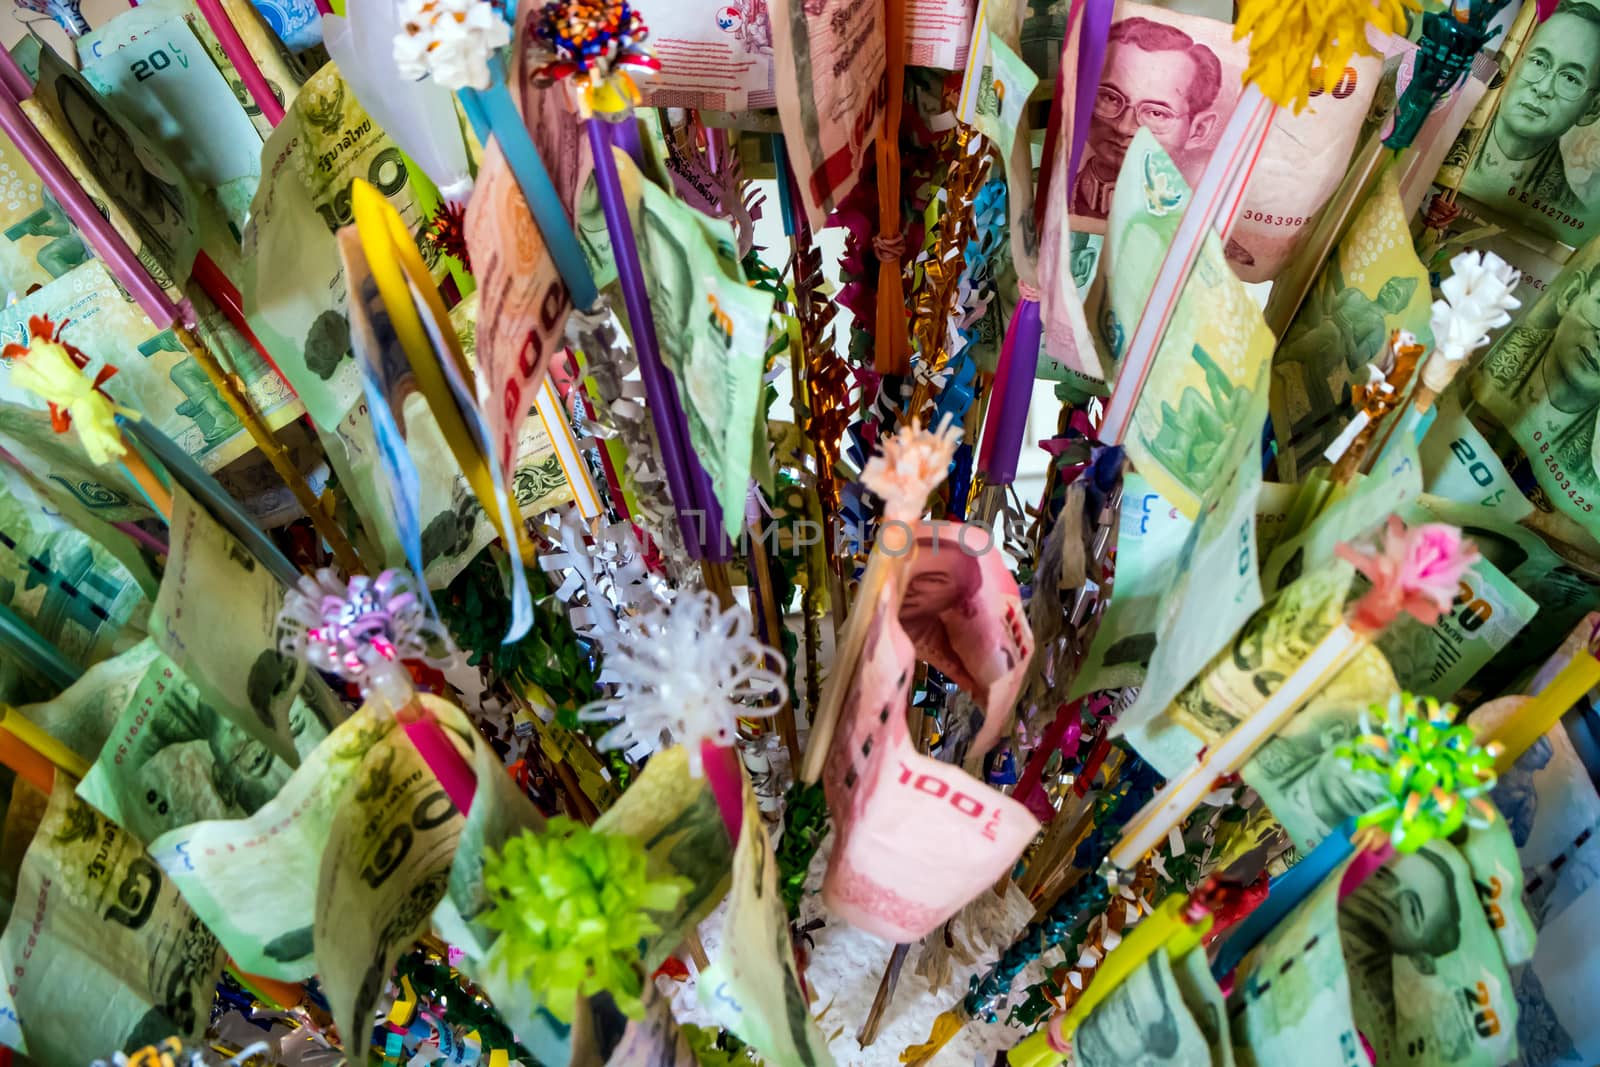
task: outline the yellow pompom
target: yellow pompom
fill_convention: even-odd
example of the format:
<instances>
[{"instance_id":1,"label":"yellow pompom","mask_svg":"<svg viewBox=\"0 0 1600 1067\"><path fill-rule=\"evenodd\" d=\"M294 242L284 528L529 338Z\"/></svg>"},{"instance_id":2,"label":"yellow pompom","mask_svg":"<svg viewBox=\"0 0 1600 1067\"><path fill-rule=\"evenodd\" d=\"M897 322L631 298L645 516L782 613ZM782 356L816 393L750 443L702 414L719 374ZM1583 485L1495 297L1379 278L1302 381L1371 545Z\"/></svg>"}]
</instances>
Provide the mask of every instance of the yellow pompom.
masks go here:
<instances>
[{"instance_id":1,"label":"yellow pompom","mask_svg":"<svg viewBox=\"0 0 1600 1067\"><path fill-rule=\"evenodd\" d=\"M117 413L136 418L135 412L114 404L98 387L116 371L106 367L93 381L82 372L88 361L80 351L60 340L59 331L48 318L36 316L29 321L30 338L26 345L8 344L1 355L12 361L11 376L15 384L40 396L50 407L53 425L58 433L74 425L87 456L95 465L101 465L123 456L127 450L115 420Z\"/></svg>"}]
</instances>

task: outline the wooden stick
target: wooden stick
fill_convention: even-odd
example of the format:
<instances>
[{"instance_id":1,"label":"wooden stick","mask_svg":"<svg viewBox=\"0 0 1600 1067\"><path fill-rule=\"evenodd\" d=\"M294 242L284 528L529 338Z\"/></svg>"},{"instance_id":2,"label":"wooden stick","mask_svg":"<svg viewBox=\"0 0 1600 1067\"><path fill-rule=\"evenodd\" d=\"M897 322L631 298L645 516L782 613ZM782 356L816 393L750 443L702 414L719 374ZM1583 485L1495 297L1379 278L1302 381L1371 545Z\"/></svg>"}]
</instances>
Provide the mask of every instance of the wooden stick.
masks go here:
<instances>
[{"instance_id":1,"label":"wooden stick","mask_svg":"<svg viewBox=\"0 0 1600 1067\"><path fill-rule=\"evenodd\" d=\"M884 1015L896 989L901 972L911 946L907 944L897 944L890 956L871 1008L857 1035L858 1044L863 1048L872 1045L878 1035Z\"/></svg>"},{"instance_id":2,"label":"wooden stick","mask_svg":"<svg viewBox=\"0 0 1600 1067\"><path fill-rule=\"evenodd\" d=\"M762 536L761 522L751 523L750 531L753 536L750 557L750 567L756 580L756 589L760 599L763 612L767 643L778 651L781 662L783 628L778 612L772 580L770 562ZM802 753L799 743L794 709L785 692L780 708L775 715L777 727L790 756L791 768L798 766Z\"/></svg>"},{"instance_id":3,"label":"wooden stick","mask_svg":"<svg viewBox=\"0 0 1600 1067\"><path fill-rule=\"evenodd\" d=\"M255 411L237 377L225 373L216 359L186 326L179 324L173 330L188 353L203 370L237 417L306 513L320 536L328 545L339 566L348 574L373 573L361 560L352 545L329 515L323 510L305 479L290 461L284 449Z\"/></svg>"}]
</instances>

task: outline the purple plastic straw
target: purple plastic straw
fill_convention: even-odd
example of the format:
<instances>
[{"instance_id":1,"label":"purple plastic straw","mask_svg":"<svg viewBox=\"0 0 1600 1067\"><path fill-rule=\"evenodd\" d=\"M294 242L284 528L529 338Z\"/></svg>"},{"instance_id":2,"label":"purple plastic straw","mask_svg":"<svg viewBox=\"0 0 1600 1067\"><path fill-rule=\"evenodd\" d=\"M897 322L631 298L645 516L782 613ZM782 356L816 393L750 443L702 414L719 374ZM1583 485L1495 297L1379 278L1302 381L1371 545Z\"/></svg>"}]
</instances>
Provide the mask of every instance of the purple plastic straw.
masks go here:
<instances>
[{"instance_id":1,"label":"purple plastic straw","mask_svg":"<svg viewBox=\"0 0 1600 1067\"><path fill-rule=\"evenodd\" d=\"M1071 189L1077 175L1089 129L1092 109L1096 97L1106 55L1109 31L1115 0L1084 0L1083 23L1080 37L1072 147L1066 188Z\"/></svg>"},{"instance_id":2,"label":"purple plastic straw","mask_svg":"<svg viewBox=\"0 0 1600 1067\"><path fill-rule=\"evenodd\" d=\"M993 442L983 466L990 484L1009 484L1014 481L1034 386L1042 327L1039 303L1033 300L1024 300L1019 303L1009 328L1007 344L1012 349L1009 367L1003 383L1004 391L997 423L991 420L987 436L992 435Z\"/></svg>"},{"instance_id":3,"label":"purple plastic straw","mask_svg":"<svg viewBox=\"0 0 1600 1067\"><path fill-rule=\"evenodd\" d=\"M20 100L31 94L31 85L8 51L0 47L0 81L4 82L7 92L0 95L0 129L18 148L93 248L158 328L170 328L180 322L178 308L144 269L119 233L93 206L87 195L20 108ZM14 96L19 86L28 86L22 97Z\"/></svg>"},{"instance_id":4,"label":"purple plastic straw","mask_svg":"<svg viewBox=\"0 0 1600 1067\"><path fill-rule=\"evenodd\" d=\"M685 428L681 418L672 418L676 405L675 385L669 380L657 346L656 333L635 238L625 204L606 121L592 118L585 123L593 157L596 184L611 240L626 310L632 327L639 364L680 531L693 559L704 558L704 541L689 514L697 505L686 463Z\"/></svg>"}]
</instances>

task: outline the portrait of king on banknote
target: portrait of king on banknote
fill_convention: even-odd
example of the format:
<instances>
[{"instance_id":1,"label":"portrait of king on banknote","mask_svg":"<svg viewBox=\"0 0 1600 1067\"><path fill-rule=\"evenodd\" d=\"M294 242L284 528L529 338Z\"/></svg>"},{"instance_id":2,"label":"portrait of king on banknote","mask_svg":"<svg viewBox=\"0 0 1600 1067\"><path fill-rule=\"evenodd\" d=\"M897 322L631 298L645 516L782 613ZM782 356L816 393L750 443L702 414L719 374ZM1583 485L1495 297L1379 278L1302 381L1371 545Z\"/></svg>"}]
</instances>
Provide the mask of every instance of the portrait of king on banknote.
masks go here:
<instances>
[{"instance_id":1,"label":"portrait of king on banknote","mask_svg":"<svg viewBox=\"0 0 1600 1067\"><path fill-rule=\"evenodd\" d=\"M1461 191L1534 230L1576 246L1592 233L1592 224L1600 220L1600 183L1596 183L1595 154L1600 144L1600 52L1600 7L1582 0L1564 0L1550 17L1534 30L1511 73L1483 146L1469 166Z\"/></svg>"}]
</instances>

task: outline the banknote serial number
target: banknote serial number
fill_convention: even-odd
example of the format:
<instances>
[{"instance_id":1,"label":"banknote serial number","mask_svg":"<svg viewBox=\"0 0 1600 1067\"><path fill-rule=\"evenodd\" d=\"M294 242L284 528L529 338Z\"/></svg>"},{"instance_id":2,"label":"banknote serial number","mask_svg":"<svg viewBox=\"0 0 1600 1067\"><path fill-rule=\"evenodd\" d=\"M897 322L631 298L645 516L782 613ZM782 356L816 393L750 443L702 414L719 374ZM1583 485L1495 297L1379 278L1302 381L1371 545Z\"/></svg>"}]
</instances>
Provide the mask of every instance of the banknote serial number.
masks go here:
<instances>
[{"instance_id":1,"label":"banknote serial number","mask_svg":"<svg viewBox=\"0 0 1600 1067\"><path fill-rule=\"evenodd\" d=\"M1242 216L1245 221L1254 221L1273 225L1297 227L1304 225L1308 220L1308 216L1291 216L1275 214L1256 210L1245 210Z\"/></svg>"},{"instance_id":2,"label":"banknote serial number","mask_svg":"<svg viewBox=\"0 0 1600 1067\"><path fill-rule=\"evenodd\" d=\"M1535 431L1534 440L1540 443L1539 452L1542 461L1559 489L1565 492L1573 504L1587 513L1593 511L1593 505L1587 501L1583 495L1574 491L1572 480L1559 465L1554 456L1550 454L1550 444L1542 431Z\"/></svg>"},{"instance_id":3,"label":"banknote serial number","mask_svg":"<svg viewBox=\"0 0 1600 1067\"><path fill-rule=\"evenodd\" d=\"M1562 210L1555 205L1548 202L1543 202L1536 196L1530 197L1526 190L1520 190L1515 186L1509 186L1505 195L1508 200L1526 206L1532 211L1537 212L1570 228L1580 230L1586 225L1583 219L1572 215Z\"/></svg>"},{"instance_id":4,"label":"banknote serial number","mask_svg":"<svg viewBox=\"0 0 1600 1067\"><path fill-rule=\"evenodd\" d=\"M933 775L916 773L902 762L898 781L900 785L910 785L916 790L936 799L943 799L960 814L973 819L982 819L987 807L979 800L970 796L959 790L953 790L949 783ZM981 831L985 838L992 841L996 840L996 830L1001 817L1000 809L994 809Z\"/></svg>"}]
</instances>

